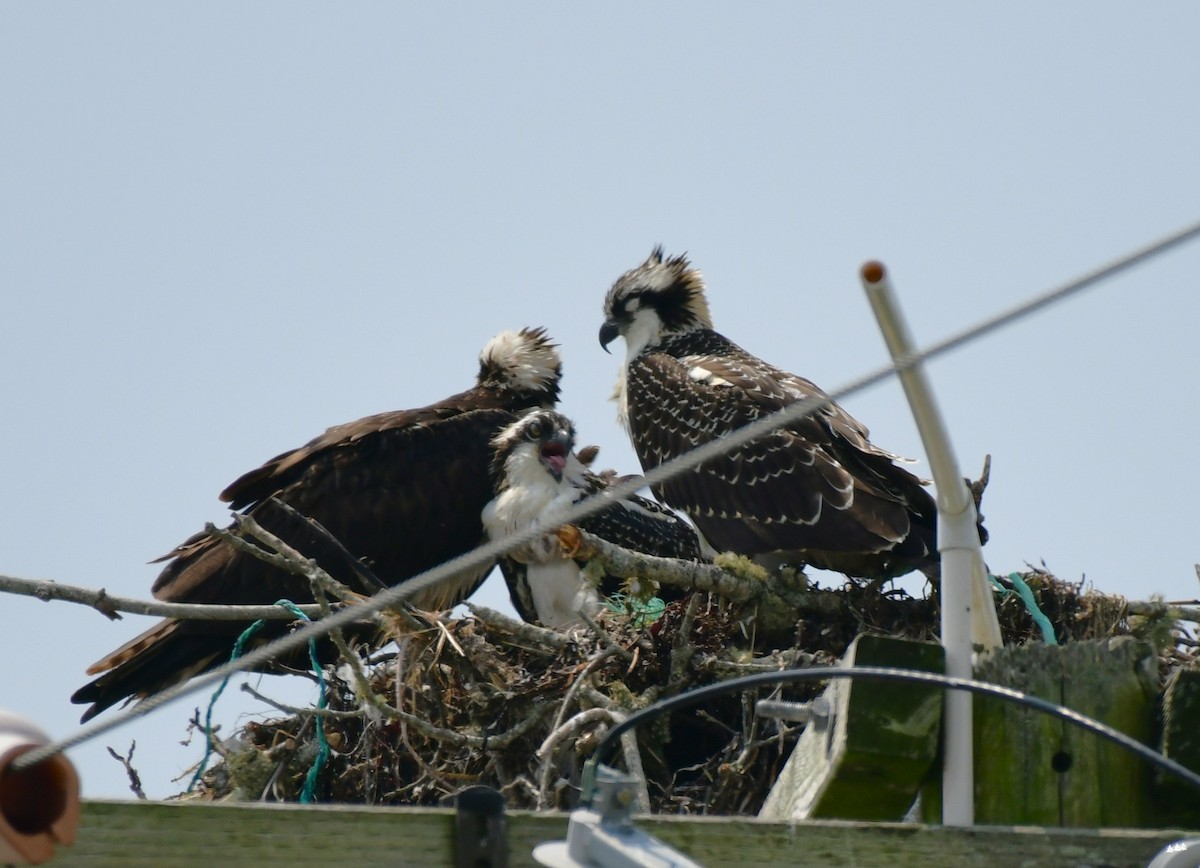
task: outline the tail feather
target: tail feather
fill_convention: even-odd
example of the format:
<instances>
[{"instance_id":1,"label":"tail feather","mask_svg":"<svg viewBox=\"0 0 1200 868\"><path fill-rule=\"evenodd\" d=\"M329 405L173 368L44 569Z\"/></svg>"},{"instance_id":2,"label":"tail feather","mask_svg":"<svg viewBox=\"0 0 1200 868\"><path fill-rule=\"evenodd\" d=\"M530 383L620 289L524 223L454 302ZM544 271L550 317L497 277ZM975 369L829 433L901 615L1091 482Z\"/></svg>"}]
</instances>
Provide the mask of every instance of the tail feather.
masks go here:
<instances>
[{"instance_id":1,"label":"tail feather","mask_svg":"<svg viewBox=\"0 0 1200 868\"><path fill-rule=\"evenodd\" d=\"M178 629L180 622L173 619L167 619L158 624L127 642L87 668L86 674L93 675L104 673L119 667L158 643L167 641Z\"/></svg>"},{"instance_id":2,"label":"tail feather","mask_svg":"<svg viewBox=\"0 0 1200 868\"><path fill-rule=\"evenodd\" d=\"M161 622L89 667L86 673L99 676L76 691L70 699L75 704L91 704L81 717L81 722L86 722L108 708L124 701L142 699L213 668L228 657L239 631L244 625L234 624L227 630L199 633L185 629L185 622L169 619Z\"/></svg>"},{"instance_id":3,"label":"tail feather","mask_svg":"<svg viewBox=\"0 0 1200 868\"><path fill-rule=\"evenodd\" d=\"M240 621L185 621L165 619L88 668L88 674L98 676L75 692L70 699L75 704L92 704L82 715L81 722L85 722L118 703L142 699L189 680L228 661L238 637L251 623ZM276 673L308 668L311 663L307 647L288 652L256 669ZM342 631L352 643L380 644L379 629L373 621L350 624ZM269 621L248 642L245 650L264 644L284 634L290 623L286 621ZM337 648L328 640L317 640L316 656L322 663L337 659Z\"/></svg>"}]
</instances>

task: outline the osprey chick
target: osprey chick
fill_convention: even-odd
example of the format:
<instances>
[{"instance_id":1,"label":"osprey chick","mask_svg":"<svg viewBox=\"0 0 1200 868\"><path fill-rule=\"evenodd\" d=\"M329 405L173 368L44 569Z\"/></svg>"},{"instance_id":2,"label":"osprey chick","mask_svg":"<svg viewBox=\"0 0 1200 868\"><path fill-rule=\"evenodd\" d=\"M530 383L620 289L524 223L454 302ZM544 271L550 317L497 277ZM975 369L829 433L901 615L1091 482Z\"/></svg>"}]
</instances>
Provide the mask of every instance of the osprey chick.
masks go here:
<instances>
[{"instance_id":1,"label":"osprey chick","mask_svg":"<svg viewBox=\"0 0 1200 868\"><path fill-rule=\"evenodd\" d=\"M493 434L530 408L555 406L559 393L561 367L557 348L542 329L501 332L484 346L474 387L423 408L383 413L336 426L299 448L281 454L235 481L219 497L318 563L338 581L367 596L380 589L362 578L352 559L366 565L385 586L394 585L480 545L486 539L479 514L492 495L489 471ZM100 676L71 696L74 703L92 703L82 716L85 721L126 697L144 697L211 669L228 658L235 640L249 623L166 619L91 666L87 674ZM298 603L314 600L308 581L271 566L202 531L162 558L168 562L152 587L155 598L190 603L270 604L284 597ZM441 609L455 605L475 590L493 565L489 564L431 589L411 602L420 608ZM270 500L274 497L321 524L351 555L351 560L307 524L288 515ZM265 641L285 631L284 622L272 622L257 635ZM293 659L305 667L306 651Z\"/></svg>"},{"instance_id":2,"label":"osprey chick","mask_svg":"<svg viewBox=\"0 0 1200 868\"><path fill-rule=\"evenodd\" d=\"M901 458L870 443L868 429L838 405L831 404L811 415L774 431L653 488L657 498L689 516L713 549L748 555L769 568L784 563L807 564L861 578L884 580L918 569L937 578L936 505L921 480L895 463ZM622 275L607 293L599 339L604 348L619 335L626 339L627 353L615 394L621 417L645 471L799 401L826 394L810 381L770 365L714 331L701 275L684 256L665 258L659 246L642 265Z\"/></svg>"},{"instance_id":3,"label":"osprey chick","mask_svg":"<svg viewBox=\"0 0 1200 868\"><path fill-rule=\"evenodd\" d=\"M554 535L554 516L579 501L608 487L611 482L587 469L573 452L575 433L571 420L553 410L535 410L507 426L493 440L492 474L495 496L482 512L483 523L491 539L500 539L541 523L549 534L499 559L514 607L525 620L562 630L581 623L580 612L593 617L601 608L600 594L610 595L620 590L621 579L609 576L601 580L599 590L581 570L584 565L564 555ZM662 557L700 559L700 544L693 529L672 512L636 494L578 522L579 528L625 548ZM668 601L683 595L681 589L664 587L658 595Z\"/></svg>"}]
</instances>

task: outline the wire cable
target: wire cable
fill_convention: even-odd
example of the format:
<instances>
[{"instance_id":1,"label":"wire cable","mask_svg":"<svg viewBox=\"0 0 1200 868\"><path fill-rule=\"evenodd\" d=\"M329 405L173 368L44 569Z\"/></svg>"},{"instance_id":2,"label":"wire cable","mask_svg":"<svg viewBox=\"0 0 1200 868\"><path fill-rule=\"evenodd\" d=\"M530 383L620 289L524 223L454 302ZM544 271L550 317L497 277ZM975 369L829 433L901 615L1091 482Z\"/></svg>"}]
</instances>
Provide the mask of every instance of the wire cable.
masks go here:
<instances>
[{"instance_id":1,"label":"wire cable","mask_svg":"<svg viewBox=\"0 0 1200 868\"><path fill-rule=\"evenodd\" d=\"M11 764L15 770L24 769L112 730L137 717L143 716L178 698L217 683L233 673L252 669L365 615L393 607L466 570L492 563L498 556L533 541L556 526L576 523L647 486L654 486L781 427L816 412L838 400L873 386L895 373L936 357L1040 310L1200 236L1200 221L1136 250L934 344L869 373L828 394L800 401L774 414L763 417L722 439L710 442L638 476L634 476L555 515L553 525L538 525L521 532L486 544L380 592L360 605L347 607L208 672L149 697L108 720L85 726L68 736L23 754Z\"/></svg>"},{"instance_id":2,"label":"wire cable","mask_svg":"<svg viewBox=\"0 0 1200 868\"><path fill-rule=\"evenodd\" d=\"M1116 729L1064 706L1009 688L989 683L924 671L873 667L824 666L753 674L697 688L660 701L629 716L609 730L597 747L585 781L594 781L594 767L615 753L620 737L638 726L677 709L697 704L709 698L763 686L837 678L899 681L963 691L1015 703L1066 721L1110 741L1200 789L1200 775ZM590 806L593 794L585 783L582 806Z\"/></svg>"}]
</instances>

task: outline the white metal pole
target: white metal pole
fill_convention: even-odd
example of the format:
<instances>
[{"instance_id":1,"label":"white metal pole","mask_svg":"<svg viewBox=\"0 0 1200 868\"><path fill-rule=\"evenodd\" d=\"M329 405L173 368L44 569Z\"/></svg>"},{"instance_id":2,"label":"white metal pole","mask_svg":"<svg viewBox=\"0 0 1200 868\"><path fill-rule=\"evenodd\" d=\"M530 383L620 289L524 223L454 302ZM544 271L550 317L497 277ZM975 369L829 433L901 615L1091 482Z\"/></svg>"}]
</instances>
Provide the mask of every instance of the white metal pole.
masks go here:
<instances>
[{"instance_id":1,"label":"white metal pole","mask_svg":"<svg viewBox=\"0 0 1200 868\"><path fill-rule=\"evenodd\" d=\"M898 373L923 442L937 488L938 542L941 559L941 635L948 676L972 678L972 631L983 634L976 639L993 648L1000 645L998 624L989 598L985 607L973 606L974 585L983 575L974 502L961 475L944 424L922 366L911 363L914 348L883 264L869 261L861 270L861 280L894 363L900 367ZM944 825L968 826L974 823L973 736L972 696L962 691L948 691L945 698L942 815ZM981 608L985 608L995 626L992 630ZM973 607L982 619L973 627Z\"/></svg>"}]
</instances>

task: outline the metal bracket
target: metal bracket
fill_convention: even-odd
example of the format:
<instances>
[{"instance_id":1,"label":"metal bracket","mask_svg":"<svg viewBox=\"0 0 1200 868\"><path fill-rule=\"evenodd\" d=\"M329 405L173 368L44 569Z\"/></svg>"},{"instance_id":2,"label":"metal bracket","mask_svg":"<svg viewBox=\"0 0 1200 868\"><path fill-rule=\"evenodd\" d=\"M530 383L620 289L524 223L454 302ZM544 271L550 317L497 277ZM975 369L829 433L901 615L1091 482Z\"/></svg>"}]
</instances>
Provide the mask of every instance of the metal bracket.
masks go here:
<instances>
[{"instance_id":1,"label":"metal bracket","mask_svg":"<svg viewBox=\"0 0 1200 868\"><path fill-rule=\"evenodd\" d=\"M533 851L534 859L541 864L557 868L702 868L697 863L633 826L632 814L637 806L637 779L601 765L596 770L593 806L572 811L566 841L539 844Z\"/></svg>"}]
</instances>

